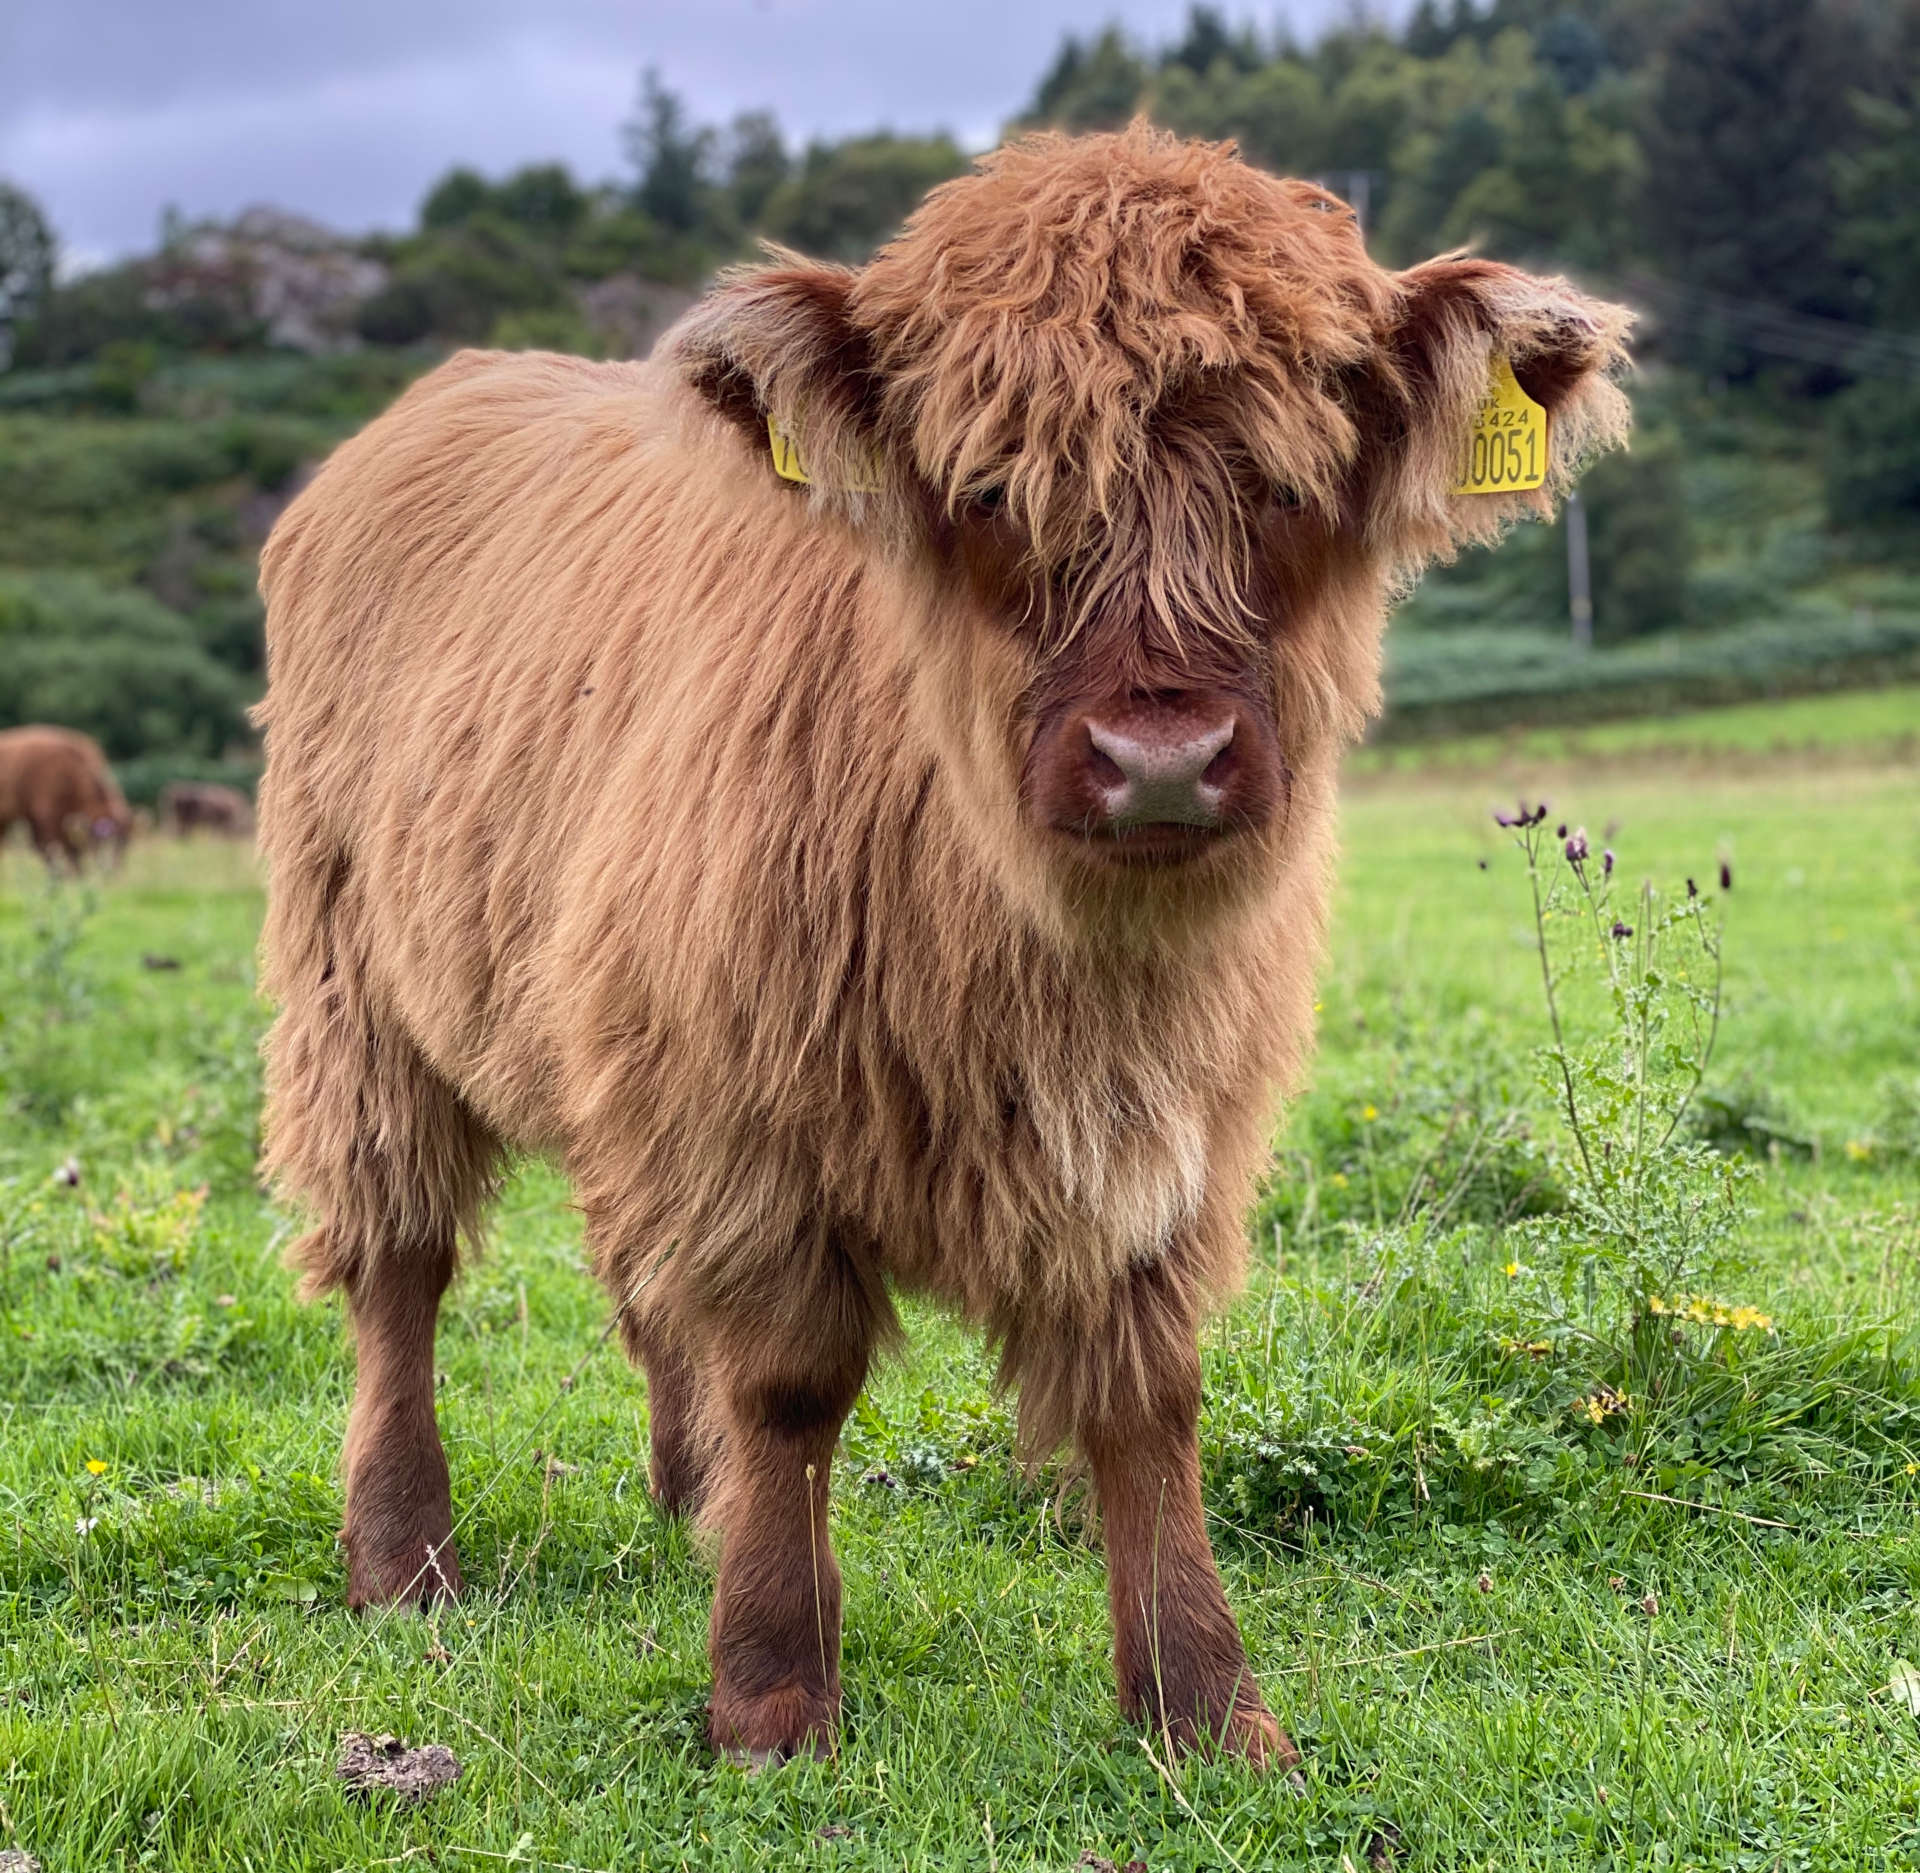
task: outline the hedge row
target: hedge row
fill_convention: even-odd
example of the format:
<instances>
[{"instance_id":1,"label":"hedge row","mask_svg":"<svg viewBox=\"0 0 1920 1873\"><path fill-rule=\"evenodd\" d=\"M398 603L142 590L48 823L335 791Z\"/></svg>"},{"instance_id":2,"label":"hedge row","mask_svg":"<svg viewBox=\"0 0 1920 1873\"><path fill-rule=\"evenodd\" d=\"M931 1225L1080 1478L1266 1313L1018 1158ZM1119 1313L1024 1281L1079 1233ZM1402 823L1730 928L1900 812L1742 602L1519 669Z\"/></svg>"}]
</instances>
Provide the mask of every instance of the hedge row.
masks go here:
<instances>
[{"instance_id":1,"label":"hedge row","mask_svg":"<svg viewBox=\"0 0 1920 1873\"><path fill-rule=\"evenodd\" d=\"M1404 633L1389 639L1386 714L1374 733L1378 741L1429 739L1523 723L1547 725L1642 715L1920 678L1920 614L1865 614L1808 604L1774 620L1711 632L1666 634L1616 647L1578 653L1564 637L1511 629L1466 629Z\"/></svg>"}]
</instances>

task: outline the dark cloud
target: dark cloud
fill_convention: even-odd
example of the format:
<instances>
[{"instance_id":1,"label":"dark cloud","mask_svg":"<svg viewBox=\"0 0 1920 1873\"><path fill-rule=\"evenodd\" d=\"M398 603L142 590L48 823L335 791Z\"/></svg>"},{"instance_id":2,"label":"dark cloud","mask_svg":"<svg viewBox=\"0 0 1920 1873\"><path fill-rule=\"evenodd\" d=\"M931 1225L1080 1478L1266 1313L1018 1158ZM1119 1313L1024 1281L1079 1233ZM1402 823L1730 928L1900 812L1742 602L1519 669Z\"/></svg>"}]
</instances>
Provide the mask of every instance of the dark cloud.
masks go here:
<instances>
[{"instance_id":1,"label":"dark cloud","mask_svg":"<svg viewBox=\"0 0 1920 1873\"><path fill-rule=\"evenodd\" d=\"M94 259L147 245L166 204L198 217L269 200L346 229L404 226L431 180L459 161L496 173L525 162L559 157L590 179L621 169L618 127L630 109L640 68L653 63L706 119L771 106L792 135L836 134L876 125L945 129L982 144L1025 98L1065 30L1089 31L1114 15L1147 41L1176 34L1188 0L971 0L925 5L882 0L334 0L0 0L0 173L39 195L73 255ZM1295 0L1295 25L1309 29L1333 11L1336 0Z\"/></svg>"}]
</instances>

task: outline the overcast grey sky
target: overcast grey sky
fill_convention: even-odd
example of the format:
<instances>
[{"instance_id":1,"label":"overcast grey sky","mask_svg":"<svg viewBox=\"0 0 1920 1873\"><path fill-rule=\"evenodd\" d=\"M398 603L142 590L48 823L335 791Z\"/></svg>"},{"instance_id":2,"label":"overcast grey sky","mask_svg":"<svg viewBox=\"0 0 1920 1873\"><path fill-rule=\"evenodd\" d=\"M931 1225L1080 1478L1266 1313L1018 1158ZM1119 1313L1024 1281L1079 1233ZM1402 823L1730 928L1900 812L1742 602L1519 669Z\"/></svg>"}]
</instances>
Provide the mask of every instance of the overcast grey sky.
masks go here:
<instances>
[{"instance_id":1,"label":"overcast grey sky","mask_svg":"<svg viewBox=\"0 0 1920 1873\"><path fill-rule=\"evenodd\" d=\"M874 127L943 128L983 145L1026 97L1065 30L1090 31L1112 17L1149 42L1175 34L1188 0L640 0L24 0L0 0L0 175L34 192L54 220L72 265L147 247L169 202L193 218L269 201L350 231L406 226L429 183L457 161L497 174L527 161L561 158L590 181L620 171L619 125L631 110L639 69L653 63L705 119L771 106L793 137ZM1228 0L1222 11L1268 25L1283 15L1303 34L1350 8L1350 0Z\"/></svg>"}]
</instances>

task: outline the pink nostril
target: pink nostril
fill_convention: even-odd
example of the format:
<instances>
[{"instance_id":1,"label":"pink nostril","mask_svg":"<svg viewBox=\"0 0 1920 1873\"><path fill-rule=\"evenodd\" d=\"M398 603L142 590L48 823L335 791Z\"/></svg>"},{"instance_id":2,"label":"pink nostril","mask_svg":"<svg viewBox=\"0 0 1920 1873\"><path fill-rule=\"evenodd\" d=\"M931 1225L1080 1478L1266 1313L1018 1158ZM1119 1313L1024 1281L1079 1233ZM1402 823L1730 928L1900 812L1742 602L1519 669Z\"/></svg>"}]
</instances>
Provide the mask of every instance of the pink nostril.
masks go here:
<instances>
[{"instance_id":1,"label":"pink nostril","mask_svg":"<svg viewBox=\"0 0 1920 1873\"><path fill-rule=\"evenodd\" d=\"M1184 824L1210 827L1220 820L1226 772L1214 773L1215 767L1231 768L1222 759L1234 737L1235 721L1230 717L1208 728L1190 729L1186 723L1177 724L1173 733L1140 733L1090 719L1087 723L1094 774L1108 818L1118 825Z\"/></svg>"}]
</instances>

